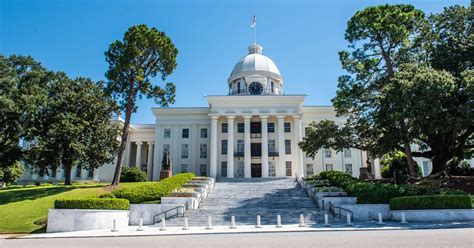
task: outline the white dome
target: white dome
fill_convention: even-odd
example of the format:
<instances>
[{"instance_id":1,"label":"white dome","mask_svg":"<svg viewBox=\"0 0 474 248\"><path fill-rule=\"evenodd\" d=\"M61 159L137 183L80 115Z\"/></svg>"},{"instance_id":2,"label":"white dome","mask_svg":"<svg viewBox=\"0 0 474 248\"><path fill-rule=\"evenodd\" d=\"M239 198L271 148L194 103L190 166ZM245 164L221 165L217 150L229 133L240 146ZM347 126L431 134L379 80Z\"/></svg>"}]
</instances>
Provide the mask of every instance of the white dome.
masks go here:
<instances>
[{"instance_id":1,"label":"white dome","mask_svg":"<svg viewBox=\"0 0 474 248\"><path fill-rule=\"evenodd\" d=\"M274 62L269 58L261 54L262 47L259 45L254 44L254 45L249 46L249 54L242 58L238 62L234 67L230 76L230 77L234 78L233 77L242 73L255 71L266 72L270 72L271 74L275 74L281 77L280 72Z\"/></svg>"}]
</instances>

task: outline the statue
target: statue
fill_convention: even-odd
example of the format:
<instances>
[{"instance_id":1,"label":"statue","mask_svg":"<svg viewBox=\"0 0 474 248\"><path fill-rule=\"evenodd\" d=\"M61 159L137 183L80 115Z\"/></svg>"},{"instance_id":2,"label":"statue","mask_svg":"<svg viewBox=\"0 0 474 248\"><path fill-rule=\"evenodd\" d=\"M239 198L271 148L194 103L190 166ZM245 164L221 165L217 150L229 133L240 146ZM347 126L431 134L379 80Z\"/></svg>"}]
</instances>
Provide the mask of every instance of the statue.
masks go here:
<instances>
[{"instance_id":1,"label":"statue","mask_svg":"<svg viewBox=\"0 0 474 248\"><path fill-rule=\"evenodd\" d=\"M172 176L171 162L170 158L169 153L168 151L165 151L163 155L162 166L162 168L160 174L160 180L163 179L167 178Z\"/></svg>"}]
</instances>

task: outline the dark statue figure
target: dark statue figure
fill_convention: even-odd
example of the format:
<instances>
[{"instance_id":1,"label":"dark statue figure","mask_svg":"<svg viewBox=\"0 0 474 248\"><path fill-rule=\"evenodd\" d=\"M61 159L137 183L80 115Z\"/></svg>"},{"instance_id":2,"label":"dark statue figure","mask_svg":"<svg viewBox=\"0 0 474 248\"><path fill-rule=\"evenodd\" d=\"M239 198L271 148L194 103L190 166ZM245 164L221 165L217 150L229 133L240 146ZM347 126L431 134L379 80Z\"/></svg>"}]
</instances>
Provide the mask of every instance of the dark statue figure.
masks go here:
<instances>
[{"instance_id":1,"label":"dark statue figure","mask_svg":"<svg viewBox=\"0 0 474 248\"><path fill-rule=\"evenodd\" d=\"M172 176L171 163L170 156L168 151L165 151L163 155L162 165L162 169L160 173L160 180L166 178L170 177Z\"/></svg>"}]
</instances>

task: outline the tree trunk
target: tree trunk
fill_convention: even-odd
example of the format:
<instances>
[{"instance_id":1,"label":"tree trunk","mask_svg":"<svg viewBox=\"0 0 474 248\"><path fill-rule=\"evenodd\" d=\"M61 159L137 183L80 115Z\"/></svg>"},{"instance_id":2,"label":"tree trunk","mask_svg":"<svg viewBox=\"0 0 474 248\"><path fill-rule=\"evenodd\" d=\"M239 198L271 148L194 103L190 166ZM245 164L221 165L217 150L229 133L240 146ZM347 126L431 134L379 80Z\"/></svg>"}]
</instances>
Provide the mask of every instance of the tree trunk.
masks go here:
<instances>
[{"instance_id":1,"label":"tree trunk","mask_svg":"<svg viewBox=\"0 0 474 248\"><path fill-rule=\"evenodd\" d=\"M434 175L445 171L446 170L446 166L447 162L451 159L445 158L447 157L439 156L436 155L431 158L432 163L432 170L430 174L430 175Z\"/></svg>"},{"instance_id":2,"label":"tree trunk","mask_svg":"<svg viewBox=\"0 0 474 248\"><path fill-rule=\"evenodd\" d=\"M133 104L133 103L129 102L131 103L127 103L126 109L125 118L123 129L120 146L119 147L119 151L117 157L117 161L113 179L111 185L115 186L119 184L121 172L122 167L124 158L124 154L126 147L128 139L129 130L129 126L132 112Z\"/></svg>"},{"instance_id":3,"label":"tree trunk","mask_svg":"<svg viewBox=\"0 0 474 248\"><path fill-rule=\"evenodd\" d=\"M404 147L405 153L407 157L408 166L410 177L417 177L413 157L409 143L405 141L404 143Z\"/></svg>"},{"instance_id":4,"label":"tree trunk","mask_svg":"<svg viewBox=\"0 0 474 248\"><path fill-rule=\"evenodd\" d=\"M67 161L65 161L64 168L64 176L65 180L64 184L67 185L71 185L71 178L72 170L72 166L71 162Z\"/></svg>"}]
</instances>

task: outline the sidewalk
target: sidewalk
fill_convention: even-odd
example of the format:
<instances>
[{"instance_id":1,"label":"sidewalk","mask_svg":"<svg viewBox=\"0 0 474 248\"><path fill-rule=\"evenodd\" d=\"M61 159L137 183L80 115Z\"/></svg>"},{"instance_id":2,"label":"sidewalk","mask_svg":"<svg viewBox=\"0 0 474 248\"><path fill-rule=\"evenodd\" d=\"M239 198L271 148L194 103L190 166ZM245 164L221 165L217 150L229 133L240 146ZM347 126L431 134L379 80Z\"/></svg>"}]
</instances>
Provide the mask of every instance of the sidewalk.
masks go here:
<instances>
[{"instance_id":1,"label":"sidewalk","mask_svg":"<svg viewBox=\"0 0 474 248\"><path fill-rule=\"evenodd\" d=\"M303 227L296 225L284 225L280 228L277 228L273 225L264 225L260 228L256 228L252 225L245 225L239 226L235 229L231 229L227 226L215 226L209 230L204 227L189 226L189 230L182 230L182 227L167 227L165 231L160 231L160 226L144 226L142 231L137 231L137 226L130 226L126 229L113 232L110 230L96 230L56 233L32 234L24 236L20 236L15 238L27 239L46 238L73 238L96 237L111 237L144 236L157 236L180 235L215 234L257 233L299 232L316 232L339 231L349 231L400 230L423 229L438 229L461 228L474 228L474 222L461 222L445 223L441 224L437 223L415 223L401 224L397 222L386 222L382 225L379 225L375 222L367 222L365 223L356 223L352 226L348 226L340 223L335 224L330 227L323 227L322 224L310 225Z\"/></svg>"}]
</instances>

